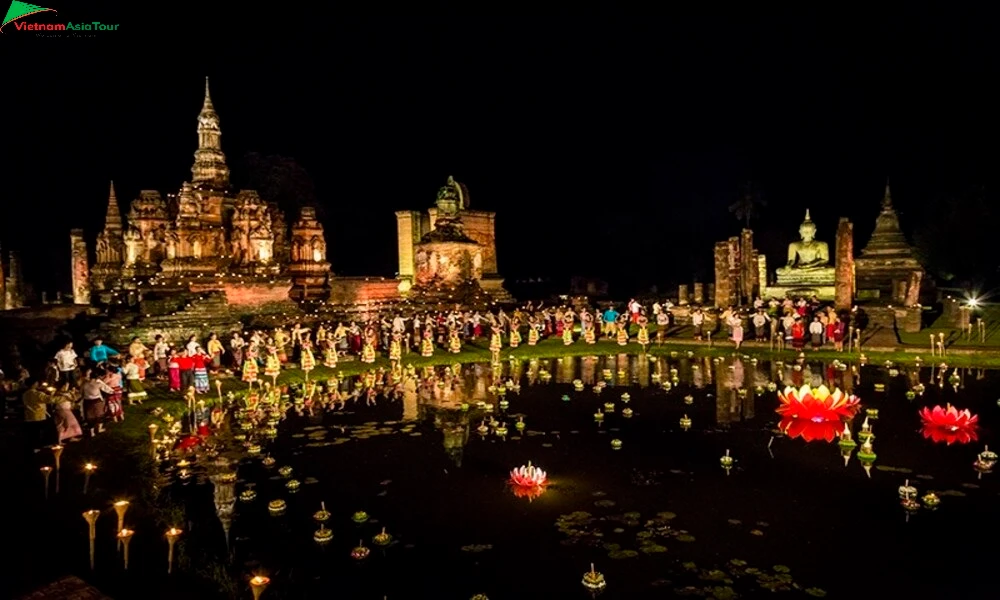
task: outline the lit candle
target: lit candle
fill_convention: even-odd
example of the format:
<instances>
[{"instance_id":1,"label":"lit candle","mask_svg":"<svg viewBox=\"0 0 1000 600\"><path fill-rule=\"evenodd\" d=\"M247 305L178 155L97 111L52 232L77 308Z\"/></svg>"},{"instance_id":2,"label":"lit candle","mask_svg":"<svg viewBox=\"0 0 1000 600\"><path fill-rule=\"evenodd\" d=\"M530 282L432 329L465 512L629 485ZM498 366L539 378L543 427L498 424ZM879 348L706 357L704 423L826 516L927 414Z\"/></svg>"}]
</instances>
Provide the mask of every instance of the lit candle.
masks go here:
<instances>
[{"instance_id":1,"label":"lit candle","mask_svg":"<svg viewBox=\"0 0 1000 600\"><path fill-rule=\"evenodd\" d=\"M168 574L172 573L172 566L174 554L174 546L177 540L183 532L181 529L172 527L166 531L166 535L168 542Z\"/></svg>"},{"instance_id":2,"label":"lit candle","mask_svg":"<svg viewBox=\"0 0 1000 600\"><path fill-rule=\"evenodd\" d=\"M265 576L257 575L250 579L250 583L254 598L254 600L258 600L264 591L270 583L270 579Z\"/></svg>"},{"instance_id":3,"label":"lit candle","mask_svg":"<svg viewBox=\"0 0 1000 600\"><path fill-rule=\"evenodd\" d=\"M94 509L83 512L83 518L88 522L89 548L89 553L90 569L94 571L95 561L95 548L96 526L96 521L100 514L100 511Z\"/></svg>"},{"instance_id":4,"label":"lit candle","mask_svg":"<svg viewBox=\"0 0 1000 600\"><path fill-rule=\"evenodd\" d=\"M46 500L48 499L49 479L52 471L52 467L46 466L41 466L40 470L43 476L44 484L44 495Z\"/></svg>"},{"instance_id":5,"label":"lit candle","mask_svg":"<svg viewBox=\"0 0 1000 600\"><path fill-rule=\"evenodd\" d=\"M124 570L128 570L129 556L129 542L134 534L134 530L123 528L118 531L117 536L119 543L123 545L124 565Z\"/></svg>"},{"instance_id":6,"label":"lit candle","mask_svg":"<svg viewBox=\"0 0 1000 600\"><path fill-rule=\"evenodd\" d=\"M97 467L95 464L89 462L84 465L85 477L83 489L83 494L86 494L88 490L90 478L93 472L96 471Z\"/></svg>"}]
</instances>

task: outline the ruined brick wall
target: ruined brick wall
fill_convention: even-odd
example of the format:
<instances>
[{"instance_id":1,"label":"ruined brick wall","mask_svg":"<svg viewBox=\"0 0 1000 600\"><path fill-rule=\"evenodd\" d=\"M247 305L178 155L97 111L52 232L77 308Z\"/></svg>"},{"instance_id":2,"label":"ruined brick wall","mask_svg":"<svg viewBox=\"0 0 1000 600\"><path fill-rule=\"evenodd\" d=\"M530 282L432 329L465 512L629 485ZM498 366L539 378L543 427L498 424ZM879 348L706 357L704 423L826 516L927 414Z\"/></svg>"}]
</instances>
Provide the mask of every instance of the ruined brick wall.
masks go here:
<instances>
[{"instance_id":1,"label":"ruined brick wall","mask_svg":"<svg viewBox=\"0 0 1000 600\"><path fill-rule=\"evenodd\" d=\"M356 304L394 302L400 299L398 287L399 281L395 279L355 277L333 277L330 281L330 295L327 302L333 304Z\"/></svg>"},{"instance_id":2,"label":"ruined brick wall","mask_svg":"<svg viewBox=\"0 0 1000 600\"><path fill-rule=\"evenodd\" d=\"M460 214L465 233L470 238L483 246L482 263L482 271L485 276L493 275L498 273L495 239L495 212L464 210ZM430 229L434 228L436 218L437 208L431 208L428 212Z\"/></svg>"},{"instance_id":3,"label":"ruined brick wall","mask_svg":"<svg viewBox=\"0 0 1000 600\"><path fill-rule=\"evenodd\" d=\"M250 283L224 282L190 283L191 292L221 291L225 293L228 304L238 306L260 306L273 303L289 301L289 293L291 289L291 282L286 280L277 280L273 283Z\"/></svg>"},{"instance_id":4,"label":"ruined brick wall","mask_svg":"<svg viewBox=\"0 0 1000 600\"><path fill-rule=\"evenodd\" d=\"M415 265L414 246L419 242L422 235L421 226L421 214L416 211L397 211L397 239L399 263L398 273L400 277L411 278L415 275Z\"/></svg>"},{"instance_id":5,"label":"ruined brick wall","mask_svg":"<svg viewBox=\"0 0 1000 600\"><path fill-rule=\"evenodd\" d=\"M713 301L715 306L721 308L728 306L728 300L730 293L730 287L731 283L730 276L729 241L722 241L716 243L714 251L714 263L715 279L714 290L715 292Z\"/></svg>"},{"instance_id":6,"label":"ruined brick wall","mask_svg":"<svg viewBox=\"0 0 1000 600\"><path fill-rule=\"evenodd\" d=\"M855 267L853 249L853 224L846 218L841 218L839 224L836 237L836 257L835 267L836 271L835 292L835 308L840 309L849 309L852 305L855 292Z\"/></svg>"}]
</instances>

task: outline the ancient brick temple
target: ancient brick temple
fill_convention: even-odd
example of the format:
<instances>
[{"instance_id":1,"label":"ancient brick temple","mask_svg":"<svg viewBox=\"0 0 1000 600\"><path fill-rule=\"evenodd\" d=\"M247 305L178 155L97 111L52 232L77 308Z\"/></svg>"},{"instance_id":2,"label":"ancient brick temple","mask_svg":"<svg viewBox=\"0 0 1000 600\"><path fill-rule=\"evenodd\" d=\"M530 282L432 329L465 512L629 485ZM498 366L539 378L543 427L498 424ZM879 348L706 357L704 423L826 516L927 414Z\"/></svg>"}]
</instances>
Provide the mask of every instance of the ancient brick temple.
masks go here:
<instances>
[{"instance_id":1,"label":"ancient brick temple","mask_svg":"<svg viewBox=\"0 0 1000 600\"><path fill-rule=\"evenodd\" d=\"M879 216L876 220L875 228L871 238L855 261L857 297L862 300L877 300L909 305L913 305L918 302L924 270L901 230L898 217L893 206L889 185L887 182Z\"/></svg>"},{"instance_id":2,"label":"ancient brick temple","mask_svg":"<svg viewBox=\"0 0 1000 600\"><path fill-rule=\"evenodd\" d=\"M504 298L507 292L502 288L503 280L498 273L495 240L495 213L470 209L470 195L467 187L449 177L445 185L439 189L434 207L423 213L416 211L397 211L400 290L405 292L412 286L427 288L439 285L452 285L464 281L476 281L488 294Z\"/></svg>"},{"instance_id":3,"label":"ancient brick temple","mask_svg":"<svg viewBox=\"0 0 1000 600\"><path fill-rule=\"evenodd\" d=\"M194 156L191 181L183 183L177 193L163 196L158 191L144 190L131 202L125 221L112 184L108 201L105 227L96 240L96 262L90 270L91 286L104 303L112 303L127 290L185 289L195 291L225 290L231 303L253 303L288 300L290 292L302 297L324 294L330 272L322 226L316 221L314 208L305 208L290 232L285 216L275 203L264 201L255 190L233 190L230 186L230 172L221 145L220 121L213 104L206 77L205 95L197 126L198 146ZM74 261L74 294L78 302L85 299L79 279L85 271Z\"/></svg>"}]
</instances>

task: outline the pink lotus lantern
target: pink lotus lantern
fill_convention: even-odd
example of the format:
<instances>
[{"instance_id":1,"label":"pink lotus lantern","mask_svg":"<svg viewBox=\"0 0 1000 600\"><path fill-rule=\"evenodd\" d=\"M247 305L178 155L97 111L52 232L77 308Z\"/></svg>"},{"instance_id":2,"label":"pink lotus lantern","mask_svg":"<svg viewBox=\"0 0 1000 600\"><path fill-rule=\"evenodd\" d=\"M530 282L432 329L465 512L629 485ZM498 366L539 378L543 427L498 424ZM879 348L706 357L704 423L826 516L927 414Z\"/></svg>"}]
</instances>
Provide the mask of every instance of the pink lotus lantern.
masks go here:
<instances>
[{"instance_id":1,"label":"pink lotus lantern","mask_svg":"<svg viewBox=\"0 0 1000 600\"><path fill-rule=\"evenodd\" d=\"M811 388L807 385L797 389L787 386L784 391L778 393L781 404L775 411L786 418L807 420L815 422L847 420L853 418L861 407L859 398L853 395L846 395L837 388L832 392L826 387L822 385L817 388Z\"/></svg>"},{"instance_id":2,"label":"pink lotus lantern","mask_svg":"<svg viewBox=\"0 0 1000 600\"><path fill-rule=\"evenodd\" d=\"M548 483L547 476L544 470L536 467L529 460L528 464L514 469L510 473L509 483L516 497L527 497L530 501L540 496L544 491Z\"/></svg>"}]
</instances>

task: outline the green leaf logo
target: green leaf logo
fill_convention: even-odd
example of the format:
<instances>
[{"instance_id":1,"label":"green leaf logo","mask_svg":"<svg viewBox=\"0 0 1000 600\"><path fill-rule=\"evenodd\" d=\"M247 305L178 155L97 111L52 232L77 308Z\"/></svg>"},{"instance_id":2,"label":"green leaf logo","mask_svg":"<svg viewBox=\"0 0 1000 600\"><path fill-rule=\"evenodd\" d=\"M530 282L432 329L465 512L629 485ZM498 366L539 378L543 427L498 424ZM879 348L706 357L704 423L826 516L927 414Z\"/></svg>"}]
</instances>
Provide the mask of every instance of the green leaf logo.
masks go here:
<instances>
[{"instance_id":1,"label":"green leaf logo","mask_svg":"<svg viewBox=\"0 0 1000 600\"><path fill-rule=\"evenodd\" d=\"M47 11L56 12L54 9L38 6L16 0L11 3L10 7L5 16L2 24L0 24L0 32L9 23L18 19L34 14Z\"/></svg>"}]
</instances>

